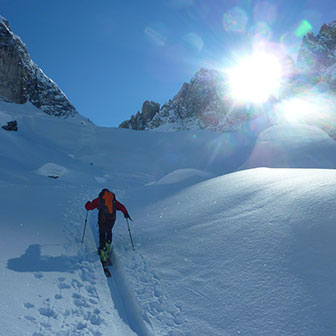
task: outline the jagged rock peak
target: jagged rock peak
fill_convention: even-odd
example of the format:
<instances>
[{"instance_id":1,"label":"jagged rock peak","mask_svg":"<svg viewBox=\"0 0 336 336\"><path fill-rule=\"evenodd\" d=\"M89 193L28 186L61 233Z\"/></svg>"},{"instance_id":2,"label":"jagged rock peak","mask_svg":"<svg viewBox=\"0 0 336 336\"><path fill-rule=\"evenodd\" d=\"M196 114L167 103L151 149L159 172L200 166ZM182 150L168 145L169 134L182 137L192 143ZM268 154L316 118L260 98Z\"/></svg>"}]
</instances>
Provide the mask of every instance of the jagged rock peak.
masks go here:
<instances>
[{"instance_id":1,"label":"jagged rock peak","mask_svg":"<svg viewBox=\"0 0 336 336\"><path fill-rule=\"evenodd\" d=\"M305 74L309 74L318 73L325 70L332 65L336 63L336 20L328 24L323 24L319 32L316 36L311 32L304 36L300 49L298 53L297 64L300 71Z\"/></svg>"},{"instance_id":2,"label":"jagged rock peak","mask_svg":"<svg viewBox=\"0 0 336 336\"><path fill-rule=\"evenodd\" d=\"M8 21L4 18L0 16L0 100L15 103L22 104L28 101L48 114L63 117L67 117L76 115L77 111L57 85L47 76L43 72L32 60L22 40L11 31Z\"/></svg>"},{"instance_id":3,"label":"jagged rock peak","mask_svg":"<svg viewBox=\"0 0 336 336\"><path fill-rule=\"evenodd\" d=\"M132 115L130 120L125 121L120 124L119 127L122 128L126 128L138 130L143 130L146 128L146 124L150 122L153 118L155 114L159 112L160 108L160 104L155 102L146 100L143 104L141 112L138 111L136 115Z\"/></svg>"},{"instance_id":4,"label":"jagged rock peak","mask_svg":"<svg viewBox=\"0 0 336 336\"><path fill-rule=\"evenodd\" d=\"M7 28L10 32L9 23L8 22L4 17L0 16L0 24L1 24L7 27Z\"/></svg>"},{"instance_id":5,"label":"jagged rock peak","mask_svg":"<svg viewBox=\"0 0 336 336\"><path fill-rule=\"evenodd\" d=\"M201 68L188 83L184 83L175 97L166 103L159 109L157 103L155 115L150 114L150 117L144 117L143 111L138 113L129 120L122 123L119 127L135 129L136 130L155 130L167 131L186 130L203 129L205 128L217 131L228 131L234 129L241 119L245 119L246 115L239 109L238 113L229 108L231 101L226 95L226 87L224 75L218 71Z\"/></svg>"}]
</instances>

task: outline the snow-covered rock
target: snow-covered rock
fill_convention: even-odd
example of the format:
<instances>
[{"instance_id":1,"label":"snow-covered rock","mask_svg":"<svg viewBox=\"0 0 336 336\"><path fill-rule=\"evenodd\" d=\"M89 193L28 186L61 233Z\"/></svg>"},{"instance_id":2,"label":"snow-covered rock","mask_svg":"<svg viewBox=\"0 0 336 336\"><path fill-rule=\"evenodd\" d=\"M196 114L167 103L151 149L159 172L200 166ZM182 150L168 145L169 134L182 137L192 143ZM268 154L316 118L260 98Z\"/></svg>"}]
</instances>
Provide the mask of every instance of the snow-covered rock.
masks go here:
<instances>
[{"instance_id":1,"label":"snow-covered rock","mask_svg":"<svg viewBox=\"0 0 336 336\"><path fill-rule=\"evenodd\" d=\"M316 36L311 32L304 37L297 58L297 65L300 72L309 83L315 84L321 80L326 80L324 73L329 71L328 69L336 63L336 21L334 21L329 24L324 24Z\"/></svg>"},{"instance_id":2,"label":"snow-covered rock","mask_svg":"<svg viewBox=\"0 0 336 336\"><path fill-rule=\"evenodd\" d=\"M16 131L18 130L17 123L17 122L18 121L15 120L7 122L7 124L2 126L2 128L8 131Z\"/></svg>"},{"instance_id":3,"label":"snow-covered rock","mask_svg":"<svg viewBox=\"0 0 336 336\"><path fill-rule=\"evenodd\" d=\"M146 100L143 104L141 113L138 111L136 115L131 117L131 119L123 122L121 124L119 127L124 128L129 128L133 129L144 130L146 126L146 124L152 120L156 113L158 113L160 109L160 104L155 102Z\"/></svg>"},{"instance_id":4,"label":"snow-covered rock","mask_svg":"<svg viewBox=\"0 0 336 336\"><path fill-rule=\"evenodd\" d=\"M189 83L184 83L175 97L160 107L158 103L145 101L142 111L122 123L118 127L140 130L172 131L206 129L222 132L229 132L237 128L247 120L253 119L259 115L258 109L251 107L243 106L237 107L229 96L227 87L228 82L224 74L218 71L203 68L193 77ZM310 89L321 92L325 92L332 95L336 88L336 21L329 24L324 24L316 36L312 33L307 34L303 39L296 63L287 55L282 55L281 60L283 71L283 77L279 99L284 100L306 91L308 96L314 93ZM270 99L265 110L270 111L274 108L275 99ZM332 136L336 132L329 127L328 134ZM148 114L147 106L151 107ZM321 125L316 124L319 128Z\"/></svg>"},{"instance_id":5,"label":"snow-covered rock","mask_svg":"<svg viewBox=\"0 0 336 336\"><path fill-rule=\"evenodd\" d=\"M22 40L12 32L6 19L0 17L0 100L14 103L23 104L28 101L48 114L63 117L75 116L78 113L62 91L32 60Z\"/></svg>"},{"instance_id":6,"label":"snow-covered rock","mask_svg":"<svg viewBox=\"0 0 336 336\"><path fill-rule=\"evenodd\" d=\"M228 96L226 88L227 82L224 74L218 71L203 68L191 79L190 83L184 83L176 96L159 108L159 104L151 102L153 113L145 113L144 108L149 102L145 102L141 113L139 112L129 120L121 123L119 127L124 128L129 128L137 130L148 130L169 131L186 130L209 129L215 131L232 131L244 121L249 118L249 111L245 108L233 108L232 102Z\"/></svg>"}]
</instances>

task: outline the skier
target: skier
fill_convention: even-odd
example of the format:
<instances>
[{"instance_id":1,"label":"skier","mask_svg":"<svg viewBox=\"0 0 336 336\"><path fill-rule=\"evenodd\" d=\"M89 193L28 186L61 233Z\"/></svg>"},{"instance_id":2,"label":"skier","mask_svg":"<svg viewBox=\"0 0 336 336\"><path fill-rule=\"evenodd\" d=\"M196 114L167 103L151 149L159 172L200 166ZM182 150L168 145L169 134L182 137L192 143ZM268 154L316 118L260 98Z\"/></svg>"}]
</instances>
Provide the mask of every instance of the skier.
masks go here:
<instances>
[{"instance_id":1,"label":"skier","mask_svg":"<svg viewBox=\"0 0 336 336\"><path fill-rule=\"evenodd\" d=\"M99 237L99 252L103 264L109 260L109 254L111 250L112 234L112 229L114 225L116 218L116 210L122 211L126 219L131 219L125 206L121 203L116 200L114 193L105 188L99 194L98 198L94 199L92 202L88 201L85 205L85 210L91 210L98 209L98 215Z\"/></svg>"}]
</instances>

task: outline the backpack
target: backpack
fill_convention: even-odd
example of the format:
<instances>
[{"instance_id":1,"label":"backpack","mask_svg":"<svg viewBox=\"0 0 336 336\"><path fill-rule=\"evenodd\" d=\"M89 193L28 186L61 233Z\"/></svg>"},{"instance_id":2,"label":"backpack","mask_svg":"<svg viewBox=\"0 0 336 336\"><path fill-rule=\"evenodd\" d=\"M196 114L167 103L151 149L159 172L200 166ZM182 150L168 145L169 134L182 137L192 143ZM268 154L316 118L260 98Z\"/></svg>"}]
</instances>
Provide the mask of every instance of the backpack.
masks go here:
<instances>
[{"instance_id":1,"label":"backpack","mask_svg":"<svg viewBox=\"0 0 336 336\"><path fill-rule=\"evenodd\" d=\"M99 221L103 224L114 224L114 222L116 218L116 201L115 194L106 189L104 189L99 195L99 206L98 215Z\"/></svg>"}]
</instances>

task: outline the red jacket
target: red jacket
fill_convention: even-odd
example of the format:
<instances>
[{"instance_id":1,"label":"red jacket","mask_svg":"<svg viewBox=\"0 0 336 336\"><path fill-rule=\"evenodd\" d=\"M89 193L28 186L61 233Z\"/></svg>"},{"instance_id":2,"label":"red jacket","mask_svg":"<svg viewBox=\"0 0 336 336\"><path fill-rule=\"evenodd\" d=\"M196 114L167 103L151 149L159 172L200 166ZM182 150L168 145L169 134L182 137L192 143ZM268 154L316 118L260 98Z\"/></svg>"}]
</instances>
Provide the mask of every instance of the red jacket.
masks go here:
<instances>
[{"instance_id":1,"label":"red jacket","mask_svg":"<svg viewBox=\"0 0 336 336\"><path fill-rule=\"evenodd\" d=\"M92 202L88 201L85 205L86 210L90 210L99 209L99 197L95 199ZM121 203L116 200L115 199L116 205L116 210L122 211L125 217L129 217L128 211L127 210L125 206Z\"/></svg>"}]
</instances>

